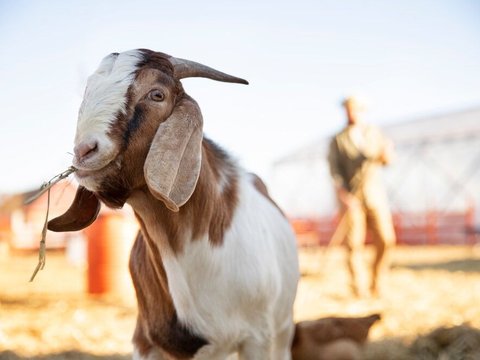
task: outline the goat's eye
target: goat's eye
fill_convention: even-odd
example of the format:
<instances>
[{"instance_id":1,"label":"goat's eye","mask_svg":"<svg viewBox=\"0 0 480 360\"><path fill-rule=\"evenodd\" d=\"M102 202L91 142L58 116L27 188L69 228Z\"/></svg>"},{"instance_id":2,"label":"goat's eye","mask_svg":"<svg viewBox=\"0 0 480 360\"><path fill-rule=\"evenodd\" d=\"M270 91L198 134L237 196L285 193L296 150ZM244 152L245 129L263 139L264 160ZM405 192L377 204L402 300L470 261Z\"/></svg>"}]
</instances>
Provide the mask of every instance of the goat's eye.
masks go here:
<instances>
[{"instance_id":1,"label":"goat's eye","mask_svg":"<svg viewBox=\"0 0 480 360\"><path fill-rule=\"evenodd\" d=\"M148 98L154 101L155 101L159 102L164 100L164 93L160 90L156 89L149 92L151 93L148 94Z\"/></svg>"}]
</instances>

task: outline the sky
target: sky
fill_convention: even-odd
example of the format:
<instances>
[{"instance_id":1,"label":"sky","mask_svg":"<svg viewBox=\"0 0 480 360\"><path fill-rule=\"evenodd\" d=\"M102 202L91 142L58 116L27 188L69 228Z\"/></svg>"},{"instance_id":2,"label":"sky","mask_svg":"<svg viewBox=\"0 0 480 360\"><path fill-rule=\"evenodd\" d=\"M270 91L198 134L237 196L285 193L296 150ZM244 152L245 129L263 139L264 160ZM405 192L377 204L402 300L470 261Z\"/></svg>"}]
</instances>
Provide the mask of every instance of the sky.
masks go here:
<instances>
[{"instance_id":1,"label":"sky","mask_svg":"<svg viewBox=\"0 0 480 360\"><path fill-rule=\"evenodd\" d=\"M355 95L365 98L369 106L365 117L369 122L380 125L446 112L480 106L480 2L476 0L431 0L377 1L307 0L285 1L278 0L210 1L109 1L46 1L0 0L0 109L1 113L0 148L0 194L33 189L70 166L77 115L87 78L107 54L137 48L148 48L202 63L250 81L248 86L215 82L207 79L182 79L186 92L196 99L202 109L205 134L231 152L244 167L268 179L273 161L303 146L332 135L342 127L345 120L340 104L344 96Z\"/></svg>"}]
</instances>

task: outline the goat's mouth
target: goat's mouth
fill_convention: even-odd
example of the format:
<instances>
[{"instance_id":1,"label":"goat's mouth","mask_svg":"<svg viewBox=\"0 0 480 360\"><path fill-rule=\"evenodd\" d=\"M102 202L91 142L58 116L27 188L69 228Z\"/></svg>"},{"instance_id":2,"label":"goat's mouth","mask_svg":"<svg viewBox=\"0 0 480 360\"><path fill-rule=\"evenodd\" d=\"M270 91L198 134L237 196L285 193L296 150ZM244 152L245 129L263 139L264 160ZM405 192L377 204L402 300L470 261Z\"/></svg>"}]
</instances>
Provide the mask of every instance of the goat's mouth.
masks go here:
<instances>
[{"instance_id":1,"label":"goat's mouth","mask_svg":"<svg viewBox=\"0 0 480 360\"><path fill-rule=\"evenodd\" d=\"M107 164L106 166L100 169L94 169L96 170L82 168L78 168L75 172L75 177L79 184L83 186L90 191L95 192L99 190L100 185L102 181L108 173L108 169L110 164Z\"/></svg>"},{"instance_id":2,"label":"goat's mouth","mask_svg":"<svg viewBox=\"0 0 480 360\"><path fill-rule=\"evenodd\" d=\"M72 164L77 170L75 173L78 179L89 177L100 174L110 168L114 163L118 163L118 161L115 161L119 158L116 156L110 156L108 157L104 156L103 158L99 158L87 161L81 159L79 160L76 156L73 160Z\"/></svg>"},{"instance_id":3,"label":"goat's mouth","mask_svg":"<svg viewBox=\"0 0 480 360\"><path fill-rule=\"evenodd\" d=\"M106 164L98 166L80 166L74 162L74 165L73 165L76 169L75 174L78 179L81 179L101 174L104 171L110 166L112 162L107 162Z\"/></svg>"},{"instance_id":4,"label":"goat's mouth","mask_svg":"<svg viewBox=\"0 0 480 360\"><path fill-rule=\"evenodd\" d=\"M77 169L75 172L75 177L79 184L89 190L94 192L98 190L99 178L98 180L99 171L97 170L89 170Z\"/></svg>"},{"instance_id":5,"label":"goat's mouth","mask_svg":"<svg viewBox=\"0 0 480 360\"><path fill-rule=\"evenodd\" d=\"M118 172L118 171L122 166L122 156L117 156L117 157L106 163L102 166L91 167L83 166L75 166L76 170L74 174L77 181L81 185L93 192L99 191L102 183L104 180L111 177Z\"/></svg>"},{"instance_id":6,"label":"goat's mouth","mask_svg":"<svg viewBox=\"0 0 480 360\"><path fill-rule=\"evenodd\" d=\"M75 175L77 179L83 179L93 175L97 172L99 171L95 170L82 170L77 168L76 172L75 170Z\"/></svg>"}]
</instances>

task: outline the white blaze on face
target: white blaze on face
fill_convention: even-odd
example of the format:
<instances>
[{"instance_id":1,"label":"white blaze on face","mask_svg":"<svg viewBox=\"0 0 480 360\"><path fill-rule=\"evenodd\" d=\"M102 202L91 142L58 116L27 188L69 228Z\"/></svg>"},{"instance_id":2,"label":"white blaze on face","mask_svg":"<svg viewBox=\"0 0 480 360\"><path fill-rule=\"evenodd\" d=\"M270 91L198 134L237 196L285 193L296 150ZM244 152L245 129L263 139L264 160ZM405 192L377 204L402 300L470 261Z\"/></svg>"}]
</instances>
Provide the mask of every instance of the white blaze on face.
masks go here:
<instances>
[{"instance_id":1,"label":"white blaze on face","mask_svg":"<svg viewBox=\"0 0 480 360\"><path fill-rule=\"evenodd\" d=\"M82 145L94 143L97 148L95 155L85 159L81 159L77 155L74 161L74 165L84 170L94 170L102 168L115 158L118 150L107 134L111 125L115 120L118 113L126 114L127 91L134 80L135 72L143 56L139 50L133 50L117 54L112 54L103 59L97 71L88 78L85 94L79 112L75 142L75 147L81 147Z\"/></svg>"}]
</instances>

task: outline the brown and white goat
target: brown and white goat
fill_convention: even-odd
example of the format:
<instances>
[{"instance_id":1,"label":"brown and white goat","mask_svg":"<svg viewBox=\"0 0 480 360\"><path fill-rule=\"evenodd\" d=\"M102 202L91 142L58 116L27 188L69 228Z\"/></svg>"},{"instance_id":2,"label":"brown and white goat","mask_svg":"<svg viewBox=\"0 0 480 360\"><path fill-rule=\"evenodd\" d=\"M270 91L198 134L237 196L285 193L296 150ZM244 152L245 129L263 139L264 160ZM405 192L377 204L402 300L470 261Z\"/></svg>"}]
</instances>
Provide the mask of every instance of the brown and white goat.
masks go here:
<instances>
[{"instance_id":1,"label":"brown and white goat","mask_svg":"<svg viewBox=\"0 0 480 360\"><path fill-rule=\"evenodd\" d=\"M290 347L294 329L292 310L299 276L295 238L286 219L265 192L259 179L245 172L223 151L211 141L203 138L201 113L197 103L184 92L180 79L188 77L205 77L220 81L248 84L243 80L220 72L200 64L144 49L108 55L89 79L79 114L75 143L73 163L80 186L73 204L64 215L49 222L49 229L56 231L74 231L85 227L95 220L101 202L118 209L127 203L133 207L141 228L131 253L130 269L138 300L138 321L133 338L135 359L224 359L237 351L241 359L291 359Z\"/></svg>"}]
</instances>

